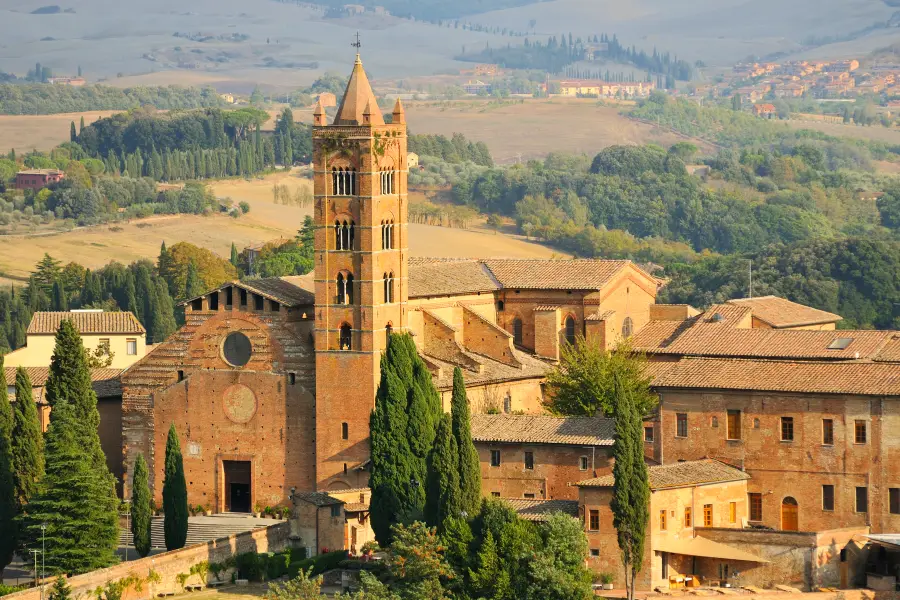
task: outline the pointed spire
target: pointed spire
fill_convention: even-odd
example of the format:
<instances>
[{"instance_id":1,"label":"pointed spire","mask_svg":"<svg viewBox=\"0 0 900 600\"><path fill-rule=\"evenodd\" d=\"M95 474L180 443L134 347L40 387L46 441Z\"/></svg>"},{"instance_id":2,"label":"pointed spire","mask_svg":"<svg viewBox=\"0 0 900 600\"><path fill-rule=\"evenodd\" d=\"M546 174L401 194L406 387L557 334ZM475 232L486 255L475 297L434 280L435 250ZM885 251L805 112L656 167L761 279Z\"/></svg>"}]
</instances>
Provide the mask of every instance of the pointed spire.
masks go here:
<instances>
[{"instance_id":1,"label":"pointed spire","mask_svg":"<svg viewBox=\"0 0 900 600\"><path fill-rule=\"evenodd\" d=\"M363 124L370 125L371 123L371 119L373 112L371 100L368 100L366 104L365 108L363 112Z\"/></svg>"},{"instance_id":2,"label":"pointed spire","mask_svg":"<svg viewBox=\"0 0 900 600\"><path fill-rule=\"evenodd\" d=\"M358 53L356 61L334 121L334 125L384 125L383 118L379 110L372 110L372 107L377 107L377 102ZM371 119L366 122L364 112L369 109Z\"/></svg>"},{"instance_id":3,"label":"pointed spire","mask_svg":"<svg viewBox=\"0 0 900 600\"><path fill-rule=\"evenodd\" d=\"M395 104L392 115L392 123L397 124L405 124L405 111L401 101L399 97L398 97Z\"/></svg>"},{"instance_id":4,"label":"pointed spire","mask_svg":"<svg viewBox=\"0 0 900 600\"><path fill-rule=\"evenodd\" d=\"M322 99L320 94L318 99L316 107L314 113L314 125L319 126L323 126L327 125L326 114Z\"/></svg>"}]
</instances>

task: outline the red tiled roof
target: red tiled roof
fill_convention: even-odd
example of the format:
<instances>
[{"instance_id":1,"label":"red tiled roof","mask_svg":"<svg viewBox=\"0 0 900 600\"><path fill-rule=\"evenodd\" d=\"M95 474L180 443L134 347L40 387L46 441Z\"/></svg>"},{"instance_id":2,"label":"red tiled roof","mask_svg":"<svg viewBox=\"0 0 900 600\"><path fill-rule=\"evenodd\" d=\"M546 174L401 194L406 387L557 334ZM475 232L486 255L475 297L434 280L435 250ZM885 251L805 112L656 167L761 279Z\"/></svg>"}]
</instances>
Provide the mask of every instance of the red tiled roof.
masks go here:
<instances>
[{"instance_id":1,"label":"red tiled roof","mask_svg":"<svg viewBox=\"0 0 900 600\"><path fill-rule=\"evenodd\" d=\"M26 333L30 334L55 334L63 320L70 320L81 334L145 334L145 329L131 312L81 311L72 311L70 312L35 312Z\"/></svg>"},{"instance_id":2,"label":"red tiled roof","mask_svg":"<svg viewBox=\"0 0 900 600\"><path fill-rule=\"evenodd\" d=\"M726 304L751 308L754 317L776 328L805 326L832 323L842 320L839 315L797 303L775 296L765 296L752 298L728 300Z\"/></svg>"},{"instance_id":3,"label":"red tiled roof","mask_svg":"<svg viewBox=\"0 0 900 600\"><path fill-rule=\"evenodd\" d=\"M747 473L714 459L702 459L693 461L678 462L662 465L649 466L649 486L653 490L746 480L751 479ZM612 487L614 483L614 478L612 474L575 483L578 487Z\"/></svg>"},{"instance_id":4,"label":"red tiled roof","mask_svg":"<svg viewBox=\"0 0 900 600\"><path fill-rule=\"evenodd\" d=\"M572 445L612 446L613 442L614 420L600 417L558 417L546 415L474 414L472 414L472 437L475 442L521 443Z\"/></svg>"},{"instance_id":5,"label":"red tiled roof","mask_svg":"<svg viewBox=\"0 0 900 600\"><path fill-rule=\"evenodd\" d=\"M542 499L508 498L500 498L506 503L510 505L518 514L521 518L532 521L541 522L547 521L550 515L557 512L561 512L573 517L577 517L579 504L577 500L564 500L554 499L546 500Z\"/></svg>"},{"instance_id":6,"label":"red tiled roof","mask_svg":"<svg viewBox=\"0 0 900 600\"><path fill-rule=\"evenodd\" d=\"M900 396L900 369L895 364L874 362L842 362L689 358L685 358L659 373L651 384L654 389L668 388L742 390L801 393L840 394L886 396Z\"/></svg>"}]
</instances>

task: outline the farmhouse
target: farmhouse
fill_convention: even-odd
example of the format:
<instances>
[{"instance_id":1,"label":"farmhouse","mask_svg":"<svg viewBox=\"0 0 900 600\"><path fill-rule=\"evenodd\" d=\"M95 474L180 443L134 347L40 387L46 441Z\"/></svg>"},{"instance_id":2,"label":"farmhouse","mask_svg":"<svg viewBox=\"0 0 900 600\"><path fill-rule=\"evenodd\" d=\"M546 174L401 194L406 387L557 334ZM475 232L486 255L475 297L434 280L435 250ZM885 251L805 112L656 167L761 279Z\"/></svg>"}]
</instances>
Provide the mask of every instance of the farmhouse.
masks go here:
<instances>
[{"instance_id":1,"label":"farmhouse","mask_svg":"<svg viewBox=\"0 0 900 600\"><path fill-rule=\"evenodd\" d=\"M66 175L63 171L56 169L33 169L21 171L16 174L15 185L16 189L22 190L27 189L38 190L63 179Z\"/></svg>"}]
</instances>

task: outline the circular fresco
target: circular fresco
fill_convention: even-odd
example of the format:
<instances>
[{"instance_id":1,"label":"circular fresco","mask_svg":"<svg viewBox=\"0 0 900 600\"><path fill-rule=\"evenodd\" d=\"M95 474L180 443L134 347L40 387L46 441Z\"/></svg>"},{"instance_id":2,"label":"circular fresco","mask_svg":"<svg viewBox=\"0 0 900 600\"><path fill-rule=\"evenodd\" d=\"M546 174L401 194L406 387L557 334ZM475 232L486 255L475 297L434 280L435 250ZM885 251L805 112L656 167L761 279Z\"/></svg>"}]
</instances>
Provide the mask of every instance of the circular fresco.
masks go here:
<instances>
[{"instance_id":1,"label":"circular fresco","mask_svg":"<svg viewBox=\"0 0 900 600\"><path fill-rule=\"evenodd\" d=\"M240 424L246 423L251 420L255 414L257 406L257 400L252 390L246 386L241 384L235 384L226 389L223 395L223 407L227 418L233 422Z\"/></svg>"}]
</instances>

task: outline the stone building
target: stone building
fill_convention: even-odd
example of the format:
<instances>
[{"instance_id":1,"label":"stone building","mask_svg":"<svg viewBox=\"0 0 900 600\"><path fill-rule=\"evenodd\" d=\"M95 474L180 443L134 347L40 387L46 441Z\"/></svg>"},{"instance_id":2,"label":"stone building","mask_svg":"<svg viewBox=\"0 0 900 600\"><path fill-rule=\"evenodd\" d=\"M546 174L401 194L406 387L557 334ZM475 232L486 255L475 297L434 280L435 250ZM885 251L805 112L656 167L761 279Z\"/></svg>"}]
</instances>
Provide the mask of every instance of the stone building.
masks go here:
<instances>
[{"instance_id":1,"label":"stone building","mask_svg":"<svg viewBox=\"0 0 900 600\"><path fill-rule=\"evenodd\" d=\"M315 271L307 276L233 281L184 303L186 324L123 375L123 457L130 466L139 451L148 459L155 498L160 499L164 450L168 429L173 423L181 437L190 504L208 505L215 511L249 511L258 506L287 504L300 493L327 492L335 497L366 487L369 476L369 420L380 376L380 358L391 332L409 332L433 375L445 409L449 411L453 368L462 368L473 412L543 413L543 378L564 345L580 334L609 344L647 323L660 281L628 261L410 258L407 240L407 160L405 110L398 99L389 124L385 124L361 63L357 60L333 122L329 124L321 103L314 112ZM574 495L564 485L586 477L580 469L582 454L606 465L606 438L593 437L566 451L564 443L553 446L554 456L568 454L562 471L540 475L549 483L515 494ZM363 510L347 510L346 521L366 518ZM543 473L544 449L533 453ZM348 545L352 543L352 526L347 526Z\"/></svg>"}]
</instances>

